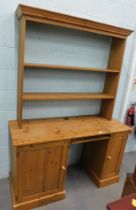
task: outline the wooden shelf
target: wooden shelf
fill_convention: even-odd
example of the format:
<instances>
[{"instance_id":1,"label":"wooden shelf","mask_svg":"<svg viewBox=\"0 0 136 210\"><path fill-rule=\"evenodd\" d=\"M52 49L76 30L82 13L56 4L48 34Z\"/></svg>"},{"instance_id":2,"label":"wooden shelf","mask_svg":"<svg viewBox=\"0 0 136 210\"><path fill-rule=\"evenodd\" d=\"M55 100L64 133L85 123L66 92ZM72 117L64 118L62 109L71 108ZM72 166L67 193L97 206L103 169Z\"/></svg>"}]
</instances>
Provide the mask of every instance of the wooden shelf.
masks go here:
<instances>
[{"instance_id":1,"label":"wooden shelf","mask_svg":"<svg viewBox=\"0 0 136 210\"><path fill-rule=\"evenodd\" d=\"M57 65L44 64L30 63L25 63L24 66L30 68L35 68L33 69L37 68L41 68L56 69L71 70L81 71L85 71L98 72L104 72L115 73L119 73L119 71L114 69L107 69L93 68L87 67L73 66Z\"/></svg>"},{"instance_id":2,"label":"wooden shelf","mask_svg":"<svg viewBox=\"0 0 136 210\"><path fill-rule=\"evenodd\" d=\"M34 101L55 100L83 100L81 99L88 100L93 100L97 99L95 100L102 99L114 99L114 96L104 93L83 93L85 92L79 93L34 93L28 92L23 94L23 100L26 101Z\"/></svg>"},{"instance_id":3,"label":"wooden shelf","mask_svg":"<svg viewBox=\"0 0 136 210\"><path fill-rule=\"evenodd\" d=\"M19 42L18 71L18 95L17 114L17 118L20 129L22 125L23 115L23 102L25 101L60 100L102 100L100 107L100 113L105 119L111 120L115 102L116 95L119 79L123 58L125 47L126 39L132 32L131 30L120 28L113 26L100 23L89 20L83 19L76 17L36 8L31 7L24 5L19 5L17 9L16 13L19 19ZM46 64L44 63L38 64L35 59L33 63L24 60L25 56L26 44L25 46L27 27L29 28L29 24L26 23L32 21L34 25L36 23L41 24L47 24L52 25L56 27L63 27L68 29L77 30L84 32L90 33L94 33L98 35L105 35L108 39L108 35L111 39L111 46L109 51L109 55L106 68L95 68L87 66L82 67L78 62L77 66L59 65ZM24 93L23 91L25 75L25 70L36 71L41 70L46 71L46 70L54 72L56 68L60 71L66 70L71 71L93 72L100 73L106 73L106 77L103 78L104 82L103 90L98 91L103 93L83 93L85 92L77 93L36 93L32 92ZM86 52L84 56L88 56L88 52ZM52 63L54 58L52 56ZM66 37L64 33L65 39ZM82 37L83 39L86 37Z\"/></svg>"}]
</instances>

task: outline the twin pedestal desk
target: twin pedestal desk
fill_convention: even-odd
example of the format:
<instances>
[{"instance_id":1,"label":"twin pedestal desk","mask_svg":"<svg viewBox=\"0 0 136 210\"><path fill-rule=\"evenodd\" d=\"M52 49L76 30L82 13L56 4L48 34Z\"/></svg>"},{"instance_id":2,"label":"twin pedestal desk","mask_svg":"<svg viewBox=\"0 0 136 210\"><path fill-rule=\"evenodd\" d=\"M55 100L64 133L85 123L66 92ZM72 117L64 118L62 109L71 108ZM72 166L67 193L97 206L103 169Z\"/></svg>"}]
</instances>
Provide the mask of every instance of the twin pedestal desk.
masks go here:
<instances>
[{"instance_id":1,"label":"twin pedestal desk","mask_svg":"<svg viewBox=\"0 0 136 210\"><path fill-rule=\"evenodd\" d=\"M18 5L16 13L19 23L18 77L18 87L17 120L9 122L9 128L11 136L11 185L14 210L29 210L48 203L62 199L65 197L64 185L67 168L68 152L70 144L77 144L84 143L82 155L80 162L89 175L99 187L118 182L119 178L118 174L126 142L128 134L132 129L116 121L112 120L112 115L114 107L123 58L127 38L132 32L131 30L96 22L78 17L68 15L23 5ZM23 120L23 106L24 102L39 101L61 101L63 100L100 100L100 116L89 116L36 120ZM54 70L75 72L78 76L79 72L90 72L91 78L91 86L87 83L83 90L81 85L72 91L69 87L71 83L53 83L55 76L53 77ZM38 72L36 78L40 79L42 75L39 70L46 71L50 71L51 79L47 84L51 83L47 89L46 85L42 90L35 81L34 86L29 85L27 90L25 79L27 76L26 71ZM60 87L57 91L56 84ZM75 90L79 90L82 92L75 92ZM106 75L101 77L102 74ZM36 77L32 76L32 79Z\"/></svg>"},{"instance_id":2,"label":"twin pedestal desk","mask_svg":"<svg viewBox=\"0 0 136 210\"><path fill-rule=\"evenodd\" d=\"M65 191L64 187L67 168L68 152L70 144L77 144L84 143L82 155L81 159L81 163L88 174L98 187L106 186L119 181L119 170L122 158L128 135L131 130L130 128L114 120L110 121L102 117L92 116L82 116L78 117L60 118L51 119L22 121L22 129L19 128L17 121L10 121L9 125L11 137L12 156L11 179L11 185L13 201L13 210L25 210L30 209L55 201L65 198Z\"/></svg>"}]
</instances>

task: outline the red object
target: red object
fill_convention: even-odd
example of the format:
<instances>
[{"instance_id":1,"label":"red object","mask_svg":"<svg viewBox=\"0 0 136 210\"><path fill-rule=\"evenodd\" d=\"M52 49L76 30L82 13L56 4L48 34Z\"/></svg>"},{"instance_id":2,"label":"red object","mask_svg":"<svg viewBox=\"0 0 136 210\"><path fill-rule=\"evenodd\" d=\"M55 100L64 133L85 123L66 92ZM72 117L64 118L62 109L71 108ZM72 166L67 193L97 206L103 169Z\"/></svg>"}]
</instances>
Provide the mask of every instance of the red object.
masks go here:
<instances>
[{"instance_id":1,"label":"red object","mask_svg":"<svg viewBox=\"0 0 136 210\"><path fill-rule=\"evenodd\" d=\"M132 199L136 199L136 193L134 194L132 194L128 196L126 196L122 198L121 199L114 202L108 204L107 207L108 210L136 210L136 207L133 207L132 204Z\"/></svg>"},{"instance_id":2,"label":"red object","mask_svg":"<svg viewBox=\"0 0 136 210\"><path fill-rule=\"evenodd\" d=\"M135 113L135 106L132 105L128 110L127 115L126 121L126 125L131 126L129 127L134 126L135 121L134 123L135 119L134 121Z\"/></svg>"}]
</instances>

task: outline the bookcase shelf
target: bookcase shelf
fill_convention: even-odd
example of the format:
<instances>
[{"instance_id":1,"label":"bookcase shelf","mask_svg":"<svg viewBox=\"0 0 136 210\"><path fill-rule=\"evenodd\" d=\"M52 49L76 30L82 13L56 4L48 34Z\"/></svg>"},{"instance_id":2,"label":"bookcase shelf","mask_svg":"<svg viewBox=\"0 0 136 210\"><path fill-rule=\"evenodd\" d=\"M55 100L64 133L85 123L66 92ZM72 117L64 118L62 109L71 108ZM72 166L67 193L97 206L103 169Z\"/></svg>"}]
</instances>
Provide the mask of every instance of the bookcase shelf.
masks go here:
<instances>
[{"instance_id":1,"label":"bookcase shelf","mask_svg":"<svg viewBox=\"0 0 136 210\"><path fill-rule=\"evenodd\" d=\"M107 69L95 68L87 67L73 66L57 65L44 64L30 63L26 63L23 65L27 68L31 68L38 69L36 68L45 69L59 69L66 70L81 71L85 71L96 72L100 72L115 73L119 73L119 71L114 69Z\"/></svg>"},{"instance_id":2,"label":"bookcase shelf","mask_svg":"<svg viewBox=\"0 0 136 210\"><path fill-rule=\"evenodd\" d=\"M34 93L28 92L23 94L23 100L26 101L36 101L57 100L84 100L82 99L87 100L93 100L110 99L114 99L114 96L110 95L111 94L99 93L80 93L82 92L78 93L40 93L42 92L38 93Z\"/></svg>"},{"instance_id":3,"label":"bookcase shelf","mask_svg":"<svg viewBox=\"0 0 136 210\"><path fill-rule=\"evenodd\" d=\"M126 38L133 32L130 30L121 28L80 18L54 12L31 7L23 5L19 5L16 13L18 17L19 21L19 54L18 71L19 69L18 78L18 95L17 118L20 129L22 125L23 115L23 102L26 101L56 100L97 100L101 100L100 115L106 119L111 120L114 107L119 79L123 58L125 48ZM31 22L33 26L37 26L37 23L43 26L51 26L56 27L67 30L70 34L72 32L68 29L85 33L98 35L110 39L110 50L108 58L107 67L105 68L82 67L80 61L74 66L68 63L65 65L45 64L49 61L40 61L41 63L37 63L37 57L32 58L32 63L28 61L25 55L26 49L28 42L26 42L26 28L30 26L29 23ZM99 91L100 93L83 93L85 92L77 93L52 93L24 92L24 85L25 71L30 70L28 69L33 69L38 72L38 68L39 69L47 70L45 69L56 70L54 69L62 70L81 71L101 73L106 73L104 85L103 89ZM51 55L52 56L51 60L53 64L53 58L55 58ZM86 37L81 36L83 40ZM38 33L42 33L39 30ZM57 50L59 50L58 47L57 45ZM79 61L80 58L76 60ZM31 55L29 52L29 56ZM65 61L68 62L69 60ZM105 47L105 45L102 46ZM44 56L41 57L44 58Z\"/></svg>"}]
</instances>

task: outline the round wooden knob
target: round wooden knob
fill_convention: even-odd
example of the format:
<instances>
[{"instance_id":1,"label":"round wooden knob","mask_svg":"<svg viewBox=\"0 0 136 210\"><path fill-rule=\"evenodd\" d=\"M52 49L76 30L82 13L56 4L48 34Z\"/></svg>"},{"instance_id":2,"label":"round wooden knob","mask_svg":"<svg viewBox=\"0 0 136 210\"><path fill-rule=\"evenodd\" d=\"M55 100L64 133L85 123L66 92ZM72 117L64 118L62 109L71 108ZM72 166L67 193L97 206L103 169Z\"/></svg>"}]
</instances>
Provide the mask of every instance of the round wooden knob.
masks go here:
<instances>
[{"instance_id":1,"label":"round wooden knob","mask_svg":"<svg viewBox=\"0 0 136 210\"><path fill-rule=\"evenodd\" d=\"M107 156L107 159L110 160L111 160L111 156Z\"/></svg>"},{"instance_id":2,"label":"round wooden knob","mask_svg":"<svg viewBox=\"0 0 136 210\"><path fill-rule=\"evenodd\" d=\"M61 168L64 172L66 170L65 166L62 166Z\"/></svg>"}]
</instances>

